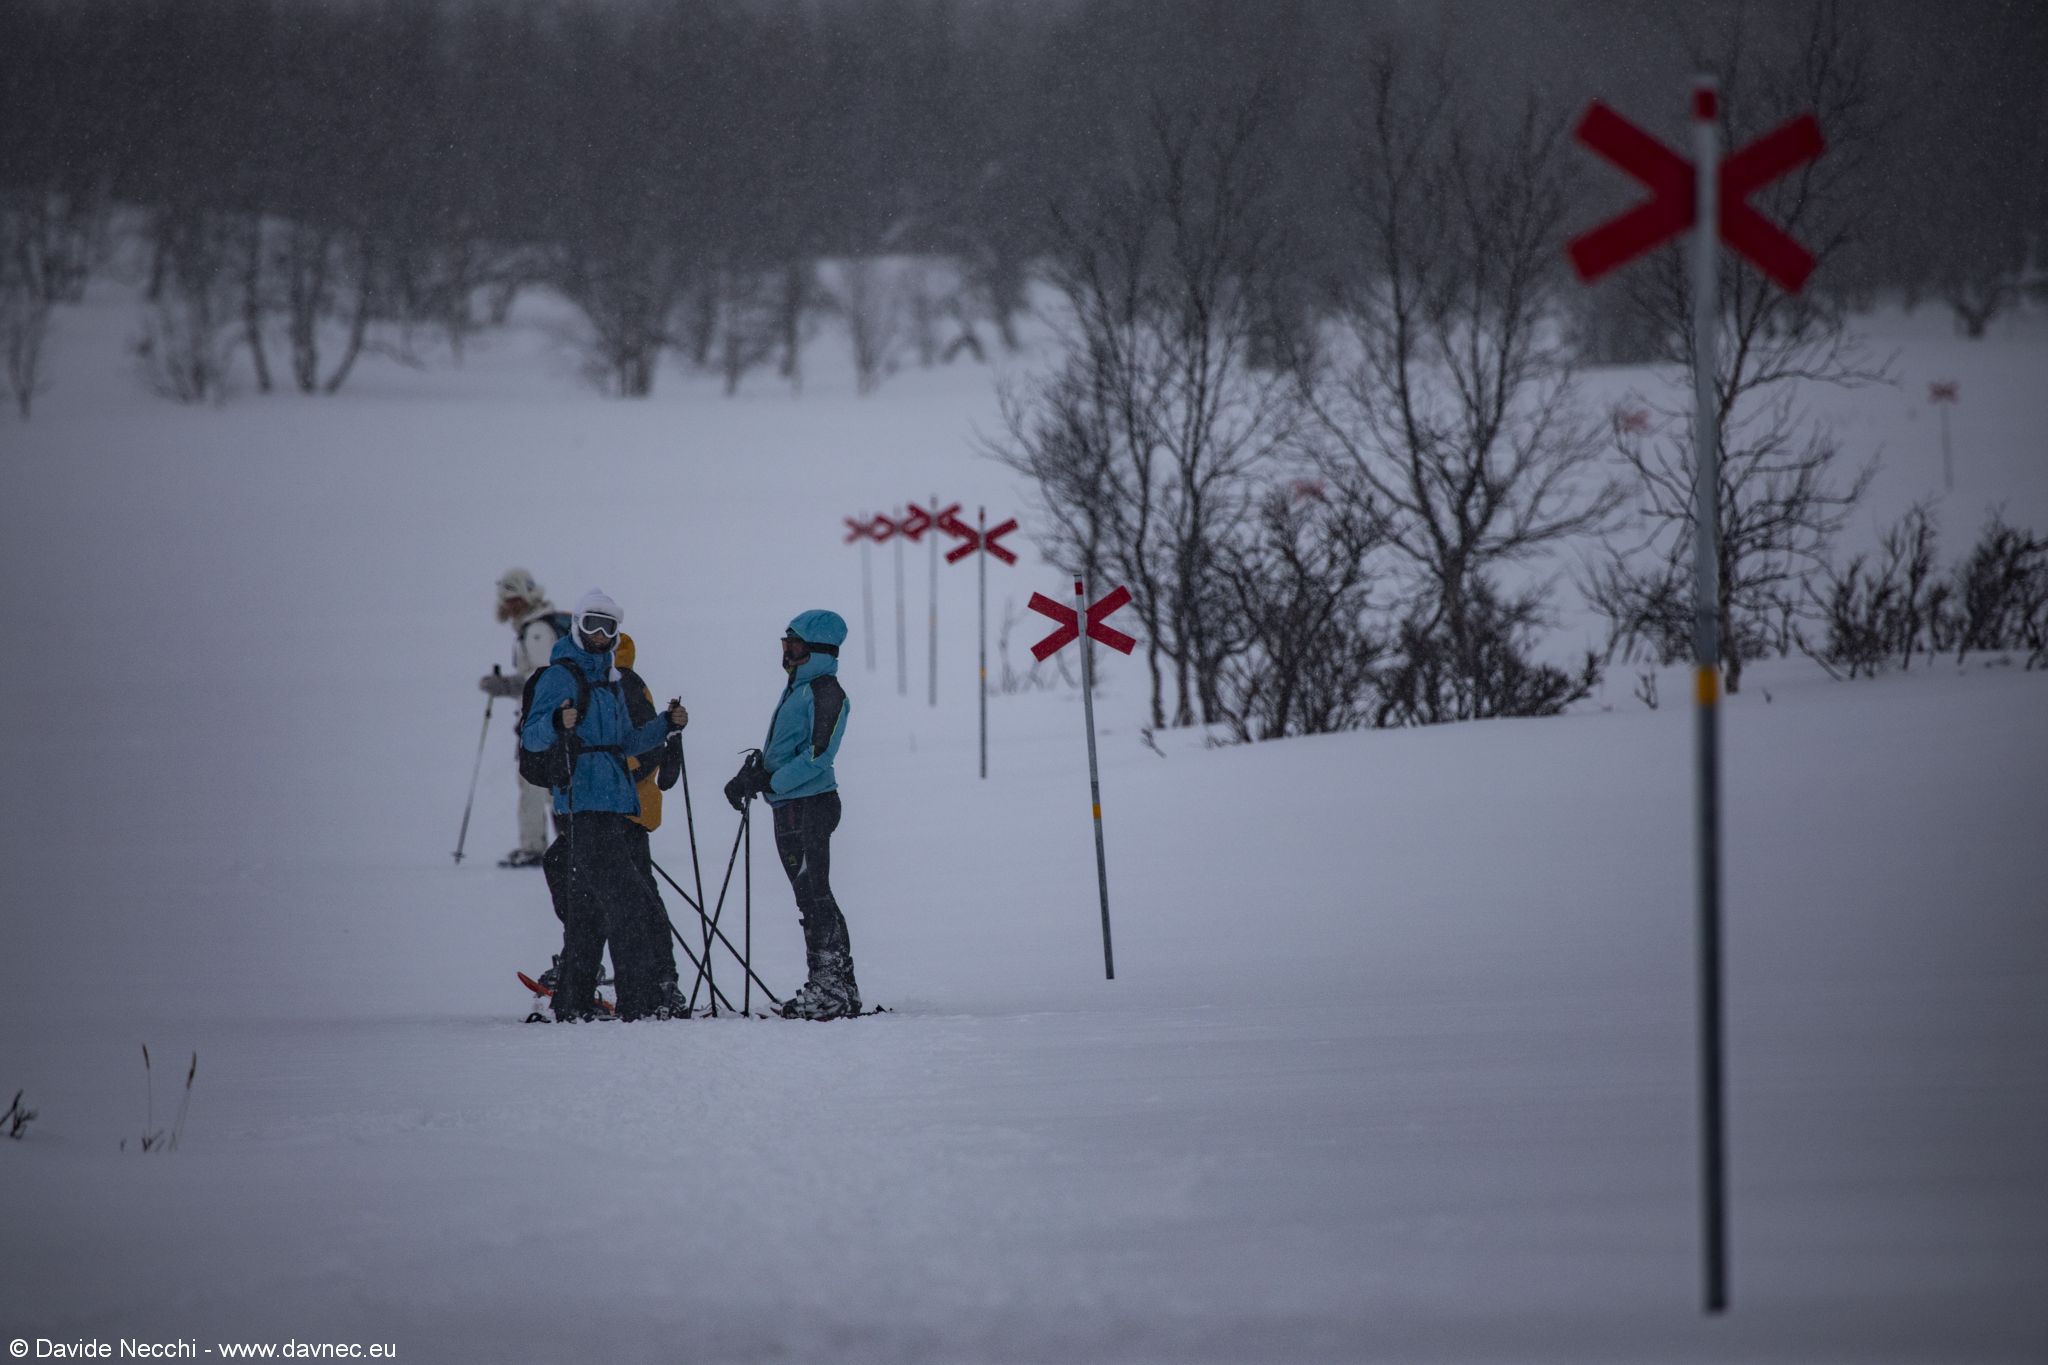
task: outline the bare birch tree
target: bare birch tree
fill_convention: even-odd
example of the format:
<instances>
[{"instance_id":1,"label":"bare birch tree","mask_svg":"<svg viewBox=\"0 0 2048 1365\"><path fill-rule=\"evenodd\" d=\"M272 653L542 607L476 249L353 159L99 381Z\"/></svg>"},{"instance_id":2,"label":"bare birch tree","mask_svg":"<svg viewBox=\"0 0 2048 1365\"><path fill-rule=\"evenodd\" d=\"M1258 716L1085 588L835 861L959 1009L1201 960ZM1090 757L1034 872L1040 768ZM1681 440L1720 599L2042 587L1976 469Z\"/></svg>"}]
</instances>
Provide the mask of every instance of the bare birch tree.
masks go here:
<instances>
[{"instance_id":1,"label":"bare birch tree","mask_svg":"<svg viewBox=\"0 0 2048 1365\"><path fill-rule=\"evenodd\" d=\"M1351 180L1351 200L1366 253L1363 270L1338 289L1337 338L1296 364L1301 398L1314 419L1320 462L1337 490L1384 510L1390 544L1410 571L1413 605L1404 639L1440 658L1430 673L1441 693L1414 708L1421 719L1453 719L1496 713L1504 698L1490 695L1507 632L1534 619L1539 601L1513 595L1514 611L1501 611L1500 568L1604 527L1624 496L1600 471L1598 430L1583 415L1557 305L1563 222L1570 203L1561 124L1528 105L1503 137L1482 142L1454 111L1451 84L1390 54L1381 57L1370 78Z\"/></svg>"}]
</instances>

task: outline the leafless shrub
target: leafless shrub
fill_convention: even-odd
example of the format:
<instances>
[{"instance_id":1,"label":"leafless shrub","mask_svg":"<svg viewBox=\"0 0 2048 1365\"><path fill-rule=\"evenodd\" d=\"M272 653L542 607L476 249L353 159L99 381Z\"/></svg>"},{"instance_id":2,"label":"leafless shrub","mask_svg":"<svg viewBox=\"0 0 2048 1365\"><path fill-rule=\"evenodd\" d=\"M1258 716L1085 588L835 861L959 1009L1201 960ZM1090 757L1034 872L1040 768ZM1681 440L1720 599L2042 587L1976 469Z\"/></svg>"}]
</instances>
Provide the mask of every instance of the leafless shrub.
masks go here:
<instances>
[{"instance_id":1,"label":"leafless shrub","mask_svg":"<svg viewBox=\"0 0 2048 1365\"><path fill-rule=\"evenodd\" d=\"M1383 542L1384 531L1370 506L1331 502L1312 484L1273 491L1259 506L1254 534L1230 543L1221 557L1232 606L1245 623L1250 647L1225 663L1221 688L1223 718L1240 742L1352 729L1371 722L1374 672L1384 646L1370 623L1368 560Z\"/></svg>"},{"instance_id":2,"label":"leafless shrub","mask_svg":"<svg viewBox=\"0 0 2048 1365\"><path fill-rule=\"evenodd\" d=\"M18 1089L4 1115L0 1113L0 1124L6 1124L6 1135L12 1140L20 1140L28 1124L38 1117L38 1112L24 1107L22 1101L25 1091Z\"/></svg>"},{"instance_id":3,"label":"leafless shrub","mask_svg":"<svg viewBox=\"0 0 2048 1365\"><path fill-rule=\"evenodd\" d=\"M140 1149L145 1152L160 1149L175 1151L181 1139L196 1072L196 1050L192 1055L174 1119L169 1131L158 1129L154 1122L153 1085L153 1066L149 1050L145 1043L142 1048L145 1065L146 1111L145 1125L139 1140ZM120 1147L125 1150L126 1143L124 1139Z\"/></svg>"},{"instance_id":4,"label":"leafless shrub","mask_svg":"<svg viewBox=\"0 0 2048 1365\"><path fill-rule=\"evenodd\" d=\"M2005 523L2001 513L1994 513L1974 549L1958 570L1953 601L1955 649L1959 663L1972 651L2025 650L2028 669L2048 665L2048 540Z\"/></svg>"},{"instance_id":5,"label":"leafless shrub","mask_svg":"<svg viewBox=\"0 0 2048 1365\"><path fill-rule=\"evenodd\" d=\"M1935 565L1936 537L1926 506L1912 508L1900 523L1884 535L1878 557L1853 556L1843 570L1826 569L1823 588L1807 587L1827 633L1820 649L1807 651L1835 676L1870 676L1893 663L1902 669L1909 668L1914 651L1927 648L1926 635L1931 616L1929 597Z\"/></svg>"},{"instance_id":6,"label":"leafless shrub","mask_svg":"<svg viewBox=\"0 0 2048 1365\"><path fill-rule=\"evenodd\" d=\"M2028 669L2048 664L2048 541L2009 525L1996 513L1969 555L1945 577L1936 573L1936 539L1927 507L1918 505L1884 536L1877 556L1853 556L1842 570L1827 570L1823 587L1808 590L1825 633L1818 646L1800 645L1834 677L1872 676L1891 667L1909 668L1914 654L1953 651L1959 664L1972 652L2024 652Z\"/></svg>"},{"instance_id":7,"label":"leafless shrub","mask_svg":"<svg viewBox=\"0 0 2048 1365\"><path fill-rule=\"evenodd\" d=\"M1425 602L1401 622L1390 652L1395 661L1378 669L1375 679L1380 696L1375 725L1424 725L1467 719L1553 716L1591 695L1603 676L1598 656L1589 651L1577 673L1532 659L1532 642L1542 621L1540 596L1503 597L1484 576L1471 580L1465 631L1454 637L1443 630Z\"/></svg>"}]
</instances>

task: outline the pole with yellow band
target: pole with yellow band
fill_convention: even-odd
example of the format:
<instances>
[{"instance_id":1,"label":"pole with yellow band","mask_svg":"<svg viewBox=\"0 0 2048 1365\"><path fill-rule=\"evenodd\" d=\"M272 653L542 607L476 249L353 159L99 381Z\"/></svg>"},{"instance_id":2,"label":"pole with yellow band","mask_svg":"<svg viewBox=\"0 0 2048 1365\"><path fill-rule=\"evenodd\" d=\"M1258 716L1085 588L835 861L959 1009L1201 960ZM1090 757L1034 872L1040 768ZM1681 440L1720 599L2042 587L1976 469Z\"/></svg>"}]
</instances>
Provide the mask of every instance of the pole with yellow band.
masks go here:
<instances>
[{"instance_id":1,"label":"pole with yellow band","mask_svg":"<svg viewBox=\"0 0 2048 1365\"><path fill-rule=\"evenodd\" d=\"M1701 76L1693 83L1692 118L1696 194L1693 242L1693 332L1695 407L1695 584L1697 902L1702 1244L1705 1310L1710 1314L1725 1311L1728 1300L1721 912L1718 708L1721 643L1719 628L1719 446L1716 345L1720 307L1717 275L1719 230L1717 194L1720 159L1717 82Z\"/></svg>"},{"instance_id":2,"label":"pole with yellow band","mask_svg":"<svg viewBox=\"0 0 2048 1365\"><path fill-rule=\"evenodd\" d=\"M985 505L978 508L978 604L979 666L979 737L980 777L985 780L987 776L987 644L986 636L987 534Z\"/></svg>"},{"instance_id":3,"label":"pole with yellow band","mask_svg":"<svg viewBox=\"0 0 2048 1365\"><path fill-rule=\"evenodd\" d=\"M1109 903L1107 891L1106 865L1095 730L1092 709L1092 668L1093 640L1088 628L1088 600L1084 579L1077 579L1075 585L1078 619L1082 626L1080 642L1084 693L1084 719L1087 735L1090 781L1091 809L1095 841L1106 979L1114 980L1114 972Z\"/></svg>"}]
</instances>

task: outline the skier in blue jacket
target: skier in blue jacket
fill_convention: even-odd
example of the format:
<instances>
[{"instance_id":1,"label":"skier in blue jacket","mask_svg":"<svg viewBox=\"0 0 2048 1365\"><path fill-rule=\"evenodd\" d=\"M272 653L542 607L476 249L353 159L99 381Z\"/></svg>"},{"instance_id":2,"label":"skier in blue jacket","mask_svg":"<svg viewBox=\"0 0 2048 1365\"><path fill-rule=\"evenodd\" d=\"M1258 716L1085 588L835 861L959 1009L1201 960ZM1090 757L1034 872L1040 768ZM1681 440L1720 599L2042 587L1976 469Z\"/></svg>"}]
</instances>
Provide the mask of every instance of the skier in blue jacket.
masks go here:
<instances>
[{"instance_id":1,"label":"skier in blue jacket","mask_svg":"<svg viewBox=\"0 0 2048 1365\"><path fill-rule=\"evenodd\" d=\"M792 619L782 641L783 667L789 678L774 712L764 749L724 789L728 800L740 811L753 795L764 795L772 811L776 847L793 889L805 937L808 980L783 1006L784 1017L823 1020L861 1013L846 923L829 884L830 838L842 814L833 764L845 731L851 705L836 676L838 650L848 636L846 622L835 612L811 609Z\"/></svg>"},{"instance_id":2,"label":"skier in blue jacket","mask_svg":"<svg viewBox=\"0 0 2048 1365\"><path fill-rule=\"evenodd\" d=\"M676 701L641 725L633 726L613 658L622 615L616 601L594 589L578 602L569 635L555 643L549 665L535 680L531 703L520 723L520 745L536 755L560 746L566 780L554 785L554 809L562 831L547 857L563 869L563 948L553 1003L556 1020L592 1018L599 969L607 942L611 946L621 1019L682 1014L673 985L664 988L660 969L669 930L660 901L635 864L633 818L641 809L627 760L658 750L669 736L687 725L687 711Z\"/></svg>"}]
</instances>

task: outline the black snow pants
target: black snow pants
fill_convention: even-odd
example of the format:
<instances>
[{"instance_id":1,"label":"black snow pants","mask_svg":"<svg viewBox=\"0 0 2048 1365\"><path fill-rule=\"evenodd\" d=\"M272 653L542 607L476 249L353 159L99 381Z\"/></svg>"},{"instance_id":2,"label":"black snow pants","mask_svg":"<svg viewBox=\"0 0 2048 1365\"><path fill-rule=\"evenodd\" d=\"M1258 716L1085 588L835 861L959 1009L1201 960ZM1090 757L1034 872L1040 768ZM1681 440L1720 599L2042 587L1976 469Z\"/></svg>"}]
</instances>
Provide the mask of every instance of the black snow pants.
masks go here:
<instances>
[{"instance_id":1,"label":"black snow pants","mask_svg":"<svg viewBox=\"0 0 2048 1365\"><path fill-rule=\"evenodd\" d=\"M651 929L653 940L651 948L653 970L657 984L672 984L678 981L678 972L674 951L674 936L653 870L650 831L637 823L629 821L634 863L643 882L649 902L660 912Z\"/></svg>"},{"instance_id":2,"label":"black snow pants","mask_svg":"<svg viewBox=\"0 0 2048 1365\"><path fill-rule=\"evenodd\" d=\"M591 1012L605 948L610 945L621 1018L635 1019L651 1012L660 1000L664 963L670 980L674 979L673 956L668 950L665 911L636 855L645 855L645 832L622 813L582 812L561 818L565 828L544 856L544 867L563 927L563 949L554 1007L557 1018Z\"/></svg>"},{"instance_id":3,"label":"black snow pants","mask_svg":"<svg viewBox=\"0 0 2048 1365\"><path fill-rule=\"evenodd\" d=\"M791 800L773 807L773 829L778 853L792 886L805 937L807 964L811 983L830 992L857 999L847 926L829 885L830 837L840 821L841 805L837 791Z\"/></svg>"}]
</instances>

